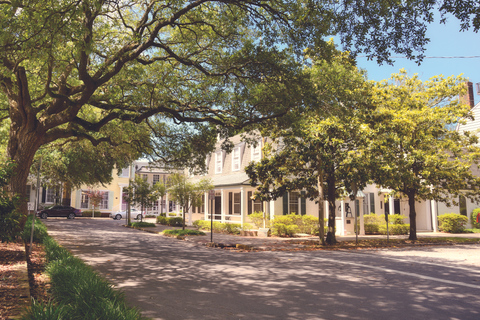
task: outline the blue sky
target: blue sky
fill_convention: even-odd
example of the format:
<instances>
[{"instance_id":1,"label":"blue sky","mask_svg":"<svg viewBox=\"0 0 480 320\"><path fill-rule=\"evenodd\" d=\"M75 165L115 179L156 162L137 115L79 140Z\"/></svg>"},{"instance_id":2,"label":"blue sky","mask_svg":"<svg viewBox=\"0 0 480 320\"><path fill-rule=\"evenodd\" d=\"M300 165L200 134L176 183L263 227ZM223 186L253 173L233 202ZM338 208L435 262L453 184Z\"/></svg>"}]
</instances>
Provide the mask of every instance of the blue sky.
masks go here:
<instances>
[{"instance_id":1,"label":"blue sky","mask_svg":"<svg viewBox=\"0 0 480 320\"><path fill-rule=\"evenodd\" d=\"M427 35L430 39L430 43L426 46L425 56L430 57L471 57L475 56L476 58L425 58L420 66L414 62L404 58L397 58L395 62L394 66L386 65L379 66L376 62L360 57L357 58L358 67L367 70L368 79L378 81L389 78L392 73L396 73L402 68L406 69L409 75L417 73L422 80L427 80L436 75L448 76L461 74L475 84L480 82L480 33L475 33L471 30L460 33L459 21L454 18L449 18L446 24L441 24L437 22L432 23L428 27ZM480 96L475 93L475 100L476 104L480 100Z\"/></svg>"}]
</instances>

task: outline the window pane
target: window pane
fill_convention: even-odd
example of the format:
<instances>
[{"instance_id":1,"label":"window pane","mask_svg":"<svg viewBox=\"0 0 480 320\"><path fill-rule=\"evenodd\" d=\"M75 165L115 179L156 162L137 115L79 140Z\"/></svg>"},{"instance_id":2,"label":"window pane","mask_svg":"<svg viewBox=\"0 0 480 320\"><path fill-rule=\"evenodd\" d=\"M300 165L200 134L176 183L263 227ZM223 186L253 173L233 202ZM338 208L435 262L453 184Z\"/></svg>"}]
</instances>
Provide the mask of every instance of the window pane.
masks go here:
<instances>
[{"instance_id":1,"label":"window pane","mask_svg":"<svg viewBox=\"0 0 480 320\"><path fill-rule=\"evenodd\" d=\"M299 214L298 200L299 194L298 192L290 192L289 195L289 213L292 214L292 213Z\"/></svg>"}]
</instances>

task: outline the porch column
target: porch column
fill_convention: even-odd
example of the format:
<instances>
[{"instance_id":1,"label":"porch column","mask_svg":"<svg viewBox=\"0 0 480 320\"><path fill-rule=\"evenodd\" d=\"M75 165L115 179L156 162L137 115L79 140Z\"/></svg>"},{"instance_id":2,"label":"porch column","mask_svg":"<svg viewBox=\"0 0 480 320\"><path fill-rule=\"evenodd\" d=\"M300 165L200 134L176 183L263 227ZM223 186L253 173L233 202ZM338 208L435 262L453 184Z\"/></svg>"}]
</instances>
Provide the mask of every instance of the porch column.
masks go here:
<instances>
[{"instance_id":1,"label":"porch column","mask_svg":"<svg viewBox=\"0 0 480 320\"><path fill-rule=\"evenodd\" d=\"M207 192L204 193L204 198L205 200L203 204L204 208L204 220L209 220L208 217L208 211L210 199L209 198L209 193Z\"/></svg>"},{"instance_id":2,"label":"porch column","mask_svg":"<svg viewBox=\"0 0 480 320\"><path fill-rule=\"evenodd\" d=\"M433 232L438 232L438 219L436 209L436 201L432 200L430 200L431 211L432 221L432 228Z\"/></svg>"},{"instance_id":3,"label":"porch column","mask_svg":"<svg viewBox=\"0 0 480 320\"><path fill-rule=\"evenodd\" d=\"M245 196L244 187L242 187L240 188L241 198L240 206L241 218L241 224L242 228L245 222L245 214L244 210L245 206Z\"/></svg>"},{"instance_id":4,"label":"porch column","mask_svg":"<svg viewBox=\"0 0 480 320\"><path fill-rule=\"evenodd\" d=\"M346 225L345 208L345 202L342 198L340 206L341 208L341 226L340 235L345 236L346 234Z\"/></svg>"},{"instance_id":5,"label":"porch column","mask_svg":"<svg viewBox=\"0 0 480 320\"><path fill-rule=\"evenodd\" d=\"M388 202L389 208L389 214L391 215L395 214L394 209L394 200L393 196L389 196L389 204Z\"/></svg>"},{"instance_id":6,"label":"porch column","mask_svg":"<svg viewBox=\"0 0 480 320\"><path fill-rule=\"evenodd\" d=\"M360 223L360 228L359 235L365 235L364 222L364 207L363 203L365 200L365 198L364 197L359 199ZM360 206L360 199L362 202Z\"/></svg>"},{"instance_id":7,"label":"porch column","mask_svg":"<svg viewBox=\"0 0 480 320\"><path fill-rule=\"evenodd\" d=\"M224 201L224 189L220 189L221 203L221 222L224 223L225 223L226 220L225 219Z\"/></svg>"}]
</instances>

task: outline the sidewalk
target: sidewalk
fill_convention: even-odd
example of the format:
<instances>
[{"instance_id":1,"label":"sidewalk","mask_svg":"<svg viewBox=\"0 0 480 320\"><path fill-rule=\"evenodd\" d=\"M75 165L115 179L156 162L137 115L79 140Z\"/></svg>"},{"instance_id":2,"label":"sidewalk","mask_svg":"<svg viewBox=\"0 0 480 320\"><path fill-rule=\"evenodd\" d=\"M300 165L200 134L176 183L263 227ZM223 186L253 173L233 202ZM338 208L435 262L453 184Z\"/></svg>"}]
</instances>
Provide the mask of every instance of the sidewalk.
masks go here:
<instances>
[{"instance_id":1,"label":"sidewalk","mask_svg":"<svg viewBox=\"0 0 480 320\"><path fill-rule=\"evenodd\" d=\"M310 245L319 240L319 236L303 236L291 238L271 237L258 237L234 235L215 233L213 235L213 244L211 240L212 236L210 232L204 230L205 236L187 236L184 240L208 246L226 248L230 248L268 250L273 250L298 249ZM451 234L447 233L421 232L417 232L417 238L440 238L447 237L472 238L480 240L480 233ZM167 229L180 229L180 228L161 225L156 224L156 227L143 228L141 229L148 232L160 233ZM359 235L357 240L380 239L387 241L387 235ZM340 242L345 241L356 241L355 235L341 236L336 235L336 240ZM408 239L408 235L390 235L389 239ZM146 219L146 221L154 223L155 219ZM197 229L192 227L186 227L189 229Z\"/></svg>"}]
</instances>

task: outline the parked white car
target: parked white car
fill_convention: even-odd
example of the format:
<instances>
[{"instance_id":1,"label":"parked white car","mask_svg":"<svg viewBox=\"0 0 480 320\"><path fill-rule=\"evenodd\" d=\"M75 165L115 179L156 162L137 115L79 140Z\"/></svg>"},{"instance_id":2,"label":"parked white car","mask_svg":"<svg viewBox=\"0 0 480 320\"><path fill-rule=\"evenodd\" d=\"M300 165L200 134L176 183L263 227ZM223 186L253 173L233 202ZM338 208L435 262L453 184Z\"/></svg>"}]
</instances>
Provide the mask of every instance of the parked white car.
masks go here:
<instances>
[{"instance_id":1,"label":"parked white car","mask_svg":"<svg viewBox=\"0 0 480 320\"><path fill-rule=\"evenodd\" d=\"M119 211L112 213L109 214L109 217L115 219L113 220L118 220L125 219L127 214L127 213L126 209L125 211ZM139 220L142 218L142 214L140 210L133 208L131 208L131 219L135 219ZM143 217L145 217L145 213L143 213Z\"/></svg>"}]
</instances>

